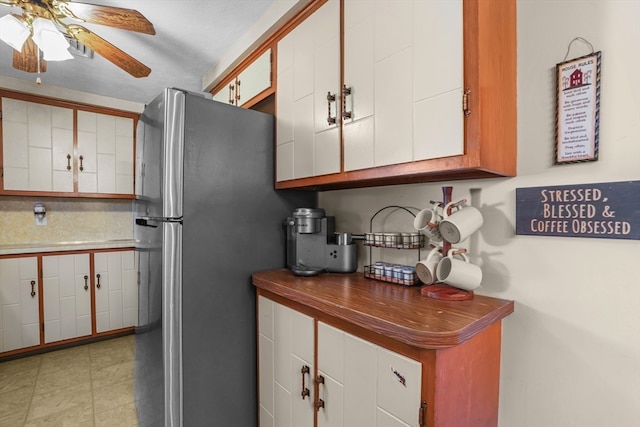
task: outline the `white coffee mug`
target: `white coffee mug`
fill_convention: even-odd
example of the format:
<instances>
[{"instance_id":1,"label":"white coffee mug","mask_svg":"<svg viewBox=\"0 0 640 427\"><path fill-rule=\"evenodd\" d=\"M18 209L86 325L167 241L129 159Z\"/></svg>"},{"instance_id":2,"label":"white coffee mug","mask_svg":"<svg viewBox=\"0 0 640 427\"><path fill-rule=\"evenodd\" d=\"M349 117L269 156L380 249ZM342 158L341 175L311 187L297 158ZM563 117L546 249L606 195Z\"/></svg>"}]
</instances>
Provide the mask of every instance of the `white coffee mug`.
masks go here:
<instances>
[{"instance_id":1,"label":"white coffee mug","mask_svg":"<svg viewBox=\"0 0 640 427\"><path fill-rule=\"evenodd\" d=\"M436 271L437 281L461 289L469 291L473 290L480 286L482 279L482 271L480 267L469 262L468 257L463 253L454 254L458 249L451 248L446 257L442 258L438 264ZM454 258L456 256L462 259Z\"/></svg>"},{"instance_id":2,"label":"white coffee mug","mask_svg":"<svg viewBox=\"0 0 640 427\"><path fill-rule=\"evenodd\" d=\"M443 240L439 230L439 224L443 216L438 211L437 206L432 207L434 208L421 210L416 216L414 220L414 228L424 233L428 237L431 242L440 242Z\"/></svg>"},{"instance_id":3,"label":"white coffee mug","mask_svg":"<svg viewBox=\"0 0 640 427\"><path fill-rule=\"evenodd\" d=\"M459 202L451 202L444 207L443 214L443 218L440 222L439 227L439 231L443 239L452 244L456 244L464 240L479 229L483 224L483 217L481 212L476 208L472 206L462 204Z\"/></svg>"},{"instance_id":4,"label":"white coffee mug","mask_svg":"<svg viewBox=\"0 0 640 427\"><path fill-rule=\"evenodd\" d=\"M437 279L436 276L437 267L439 263L443 258L440 247L436 247L430 251L426 258L419 261L416 265L416 274L420 281L426 285L430 285L436 282Z\"/></svg>"}]
</instances>

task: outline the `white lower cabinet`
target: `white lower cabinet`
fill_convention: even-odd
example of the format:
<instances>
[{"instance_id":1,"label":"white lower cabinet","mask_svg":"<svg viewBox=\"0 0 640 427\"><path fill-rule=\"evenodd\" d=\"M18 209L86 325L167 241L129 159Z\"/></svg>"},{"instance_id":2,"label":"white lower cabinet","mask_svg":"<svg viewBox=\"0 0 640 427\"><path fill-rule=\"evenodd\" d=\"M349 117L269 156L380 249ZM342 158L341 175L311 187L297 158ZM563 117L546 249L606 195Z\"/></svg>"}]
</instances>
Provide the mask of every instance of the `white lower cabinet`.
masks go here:
<instances>
[{"instance_id":1,"label":"white lower cabinet","mask_svg":"<svg viewBox=\"0 0 640 427\"><path fill-rule=\"evenodd\" d=\"M259 363L260 377L259 394L261 427L271 426L276 427L313 427L314 401L313 379L314 371L314 320L310 317L264 298L259 298L259 334L260 356Z\"/></svg>"},{"instance_id":2,"label":"white lower cabinet","mask_svg":"<svg viewBox=\"0 0 640 427\"><path fill-rule=\"evenodd\" d=\"M98 333L137 325L138 319L138 296L137 277L138 265L135 251L118 251L116 252L99 252L94 254L94 286L96 321L96 332Z\"/></svg>"},{"instance_id":3,"label":"white lower cabinet","mask_svg":"<svg viewBox=\"0 0 640 427\"><path fill-rule=\"evenodd\" d=\"M0 259L0 353L39 345L40 341L39 326L39 311L37 261L37 257L24 257L20 258L12 258Z\"/></svg>"},{"instance_id":4,"label":"white lower cabinet","mask_svg":"<svg viewBox=\"0 0 640 427\"><path fill-rule=\"evenodd\" d=\"M121 332L138 325L138 285L139 253L127 248L108 250L91 250L69 254L56 254L48 253L0 257L0 353L31 351L38 347L47 347L66 340L81 341L87 338Z\"/></svg>"},{"instance_id":5,"label":"white lower cabinet","mask_svg":"<svg viewBox=\"0 0 640 427\"><path fill-rule=\"evenodd\" d=\"M318 427L343 427L360 426L383 427L418 427L421 390L422 367L421 363L367 341L261 296L258 301L259 319L259 371L260 427L296 427L313 426L316 415ZM317 323L317 371L313 367L315 338L314 329ZM303 366L309 366L309 374L302 373ZM310 395L303 397L303 391L307 387Z\"/></svg>"},{"instance_id":6,"label":"white lower cabinet","mask_svg":"<svg viewBox=\"0 0 640 427\"><path fill-rule=\"evenodd\" d=\"M43 294L44 331L44 342L49 343L62 340L92 335L90 271L89 253L82 254L42 256Z\"/></svg>"}]
</instances>

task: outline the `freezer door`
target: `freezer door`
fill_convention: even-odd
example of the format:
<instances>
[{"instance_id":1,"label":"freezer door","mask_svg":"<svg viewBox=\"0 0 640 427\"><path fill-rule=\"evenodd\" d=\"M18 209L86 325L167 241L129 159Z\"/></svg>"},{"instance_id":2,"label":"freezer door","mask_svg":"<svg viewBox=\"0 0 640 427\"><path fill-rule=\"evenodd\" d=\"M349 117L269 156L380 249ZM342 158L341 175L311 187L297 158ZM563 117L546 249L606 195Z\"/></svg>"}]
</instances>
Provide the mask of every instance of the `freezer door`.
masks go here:
<instances>
[{"instance_id":1,"label":"freezer door","mask_svg":"<svg viewBox=\"0 0 640 427\"><path fill-rule=\"evenodd\" d=\"M173 89L166 89L163 94L155 99L147 106L142 114L138 123L136 146L136 187L137 217L152 218L181 218L183 201L183 181L185 92Z\"/></svg>"},{"instance_id":2,"label":"freezer door","mask_svg":"<svg viewBox=\"0 0 640 427\"><path fill-rule=\"evenodd\" d=\"M185 100L186 96L185 92L174 89L165 89L165 95L166 99L165 118L163 164L163 216L170 218L181 218L183 215L183 179L185 124Z\"/></svg>"}]
</instances>

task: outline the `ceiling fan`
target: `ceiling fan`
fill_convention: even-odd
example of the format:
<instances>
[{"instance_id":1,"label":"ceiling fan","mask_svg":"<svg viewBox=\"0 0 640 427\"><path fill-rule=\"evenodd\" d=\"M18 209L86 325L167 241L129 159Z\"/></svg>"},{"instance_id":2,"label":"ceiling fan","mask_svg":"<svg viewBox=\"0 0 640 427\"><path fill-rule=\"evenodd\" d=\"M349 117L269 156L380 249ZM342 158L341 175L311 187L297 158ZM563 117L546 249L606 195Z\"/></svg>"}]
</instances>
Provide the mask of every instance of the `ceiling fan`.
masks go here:
<instances>
[{"instance_id":1,"label":"ceiling fan","mask_svg":"<svg viewBox=\"0 0 640 427\"><path fill-rule=\"evenodd\" d=\"M78 23L92 23L152 35L156 34L152 23L136 10L77 2L70 0L0 0L0 5L22 8L22 15L10 14L0 18L0 38L14 48L13 57L13 67L24 72L46 72L46 60L61 60L73 58L66 49L70 46L64 37L76 40L136 78L149 76L151 69L120 49ZM40 50L45 55L41 58Z\"/></svg>"}]
</instances>

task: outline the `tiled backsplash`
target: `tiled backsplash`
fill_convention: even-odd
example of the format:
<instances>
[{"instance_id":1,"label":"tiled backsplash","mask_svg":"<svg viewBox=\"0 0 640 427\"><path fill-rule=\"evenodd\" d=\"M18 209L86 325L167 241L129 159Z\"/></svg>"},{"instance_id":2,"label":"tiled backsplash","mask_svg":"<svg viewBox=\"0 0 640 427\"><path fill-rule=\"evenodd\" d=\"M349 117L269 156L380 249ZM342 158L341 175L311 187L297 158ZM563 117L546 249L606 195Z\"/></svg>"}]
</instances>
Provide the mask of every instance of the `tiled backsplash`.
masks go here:
<instances>
[{"instance_id":1,"label":"tiled backsplash","mask_svg":"<svg viewBox=\"0 0 640 427\"><path fill-rule=\"evenodd\" d=\"M87 199L32 197L0 197L0 245L64 243L69 242L94 242L112 240L122 240L133 239L133 227L132 200ZM33 209L35 203L41 203L45 204L47 225L36 225Z\"/></svg>"}]
</instances>

